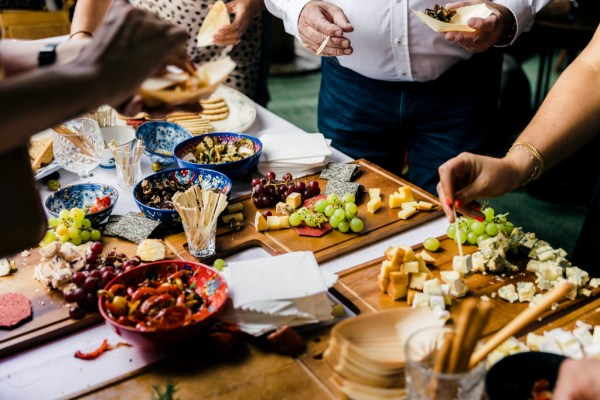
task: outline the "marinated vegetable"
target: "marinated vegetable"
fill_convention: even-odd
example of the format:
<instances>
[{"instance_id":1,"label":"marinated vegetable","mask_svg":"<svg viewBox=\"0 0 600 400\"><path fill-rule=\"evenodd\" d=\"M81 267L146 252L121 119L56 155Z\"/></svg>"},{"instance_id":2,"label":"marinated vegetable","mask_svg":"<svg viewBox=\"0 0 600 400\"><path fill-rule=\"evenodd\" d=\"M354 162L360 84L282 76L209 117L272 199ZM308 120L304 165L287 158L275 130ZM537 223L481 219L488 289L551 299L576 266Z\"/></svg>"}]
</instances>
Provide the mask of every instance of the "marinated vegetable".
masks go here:
<instances>
[{"instance_id":1,"label":"marinated vegetable","mask_svg":"<svg viewBox=\"0 0 600 400\"><path fill-rule=\"evenodd\" d=\"M217 164L241 160L249 157L255 154L256 150L251 139L243 139L231 141L220 140L216 137L206 136L185 159L189 161L204 164Z\"/></svg>"},{"instance_id":2,"label":"marinated vegetable","mask_svg":"<svg viewBox=\"0 0 600 400\"><path fill-rule=\"evenodd\" d=\"M151 207L170 210L175 210L172 201L172 196L178 192L183 192L191 187L193 183L182 184L175 180L166 179L160 182L151 183L149 180L144 179L141 184L140 190L136 191L135 195L142 203Z\"/></svg>"},{"instance_id":3,"label":"marinated vegetable","mask_svg":"<svg viewBox=\"0 0 600 400\"><path fill-rule=\"evenodd\" d=\"M436 4L433 9L425 9L424 13L429 16L440 21L448 23L451 22L452 17L456 14L456 10L450 10L446 9L442 6Z\"/></svg>"}]
</instances>

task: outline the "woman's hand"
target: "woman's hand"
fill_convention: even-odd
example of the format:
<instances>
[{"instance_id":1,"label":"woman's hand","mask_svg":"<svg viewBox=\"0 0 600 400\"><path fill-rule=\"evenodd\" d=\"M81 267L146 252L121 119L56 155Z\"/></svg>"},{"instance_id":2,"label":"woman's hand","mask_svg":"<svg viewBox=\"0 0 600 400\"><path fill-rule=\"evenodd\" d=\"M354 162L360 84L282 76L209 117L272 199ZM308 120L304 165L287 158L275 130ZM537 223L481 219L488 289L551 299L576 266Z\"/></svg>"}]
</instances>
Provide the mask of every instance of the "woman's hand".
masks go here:
<instances>
[{"instance_id":1,"label":"woman's hand","mask_svg":"<svg viewBox=\"0 0 600 400\"><path fill-rule=\"evenodd\" d=\"M253 21L264 9L264 0L234 0L225 4L229 13L235 15L234 19L232 23L222 28L212 37L215 44L222 46L234 45L239 43L242 35L247 31Z\"/></svg>"}]
</instances>

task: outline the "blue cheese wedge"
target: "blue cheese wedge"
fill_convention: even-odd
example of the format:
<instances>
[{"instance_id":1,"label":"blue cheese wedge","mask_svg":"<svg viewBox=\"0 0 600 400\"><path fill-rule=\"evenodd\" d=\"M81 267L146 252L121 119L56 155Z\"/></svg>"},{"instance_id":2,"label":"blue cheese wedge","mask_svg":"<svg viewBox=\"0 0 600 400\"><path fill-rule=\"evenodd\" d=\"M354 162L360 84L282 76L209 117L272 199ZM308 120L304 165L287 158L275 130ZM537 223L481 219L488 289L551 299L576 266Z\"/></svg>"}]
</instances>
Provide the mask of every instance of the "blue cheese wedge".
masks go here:
<instances>
[{"instance_id":1,"label":"blue cheese wedge","mask_svg":"<svg viewBox=\"0 0 600 400\"><path fill-rule=\"evenodd\" d=\"M517 293L513 284L509 284L502 287L498 290L498 295L503 299L512 303L519 300L519 297Z\"/></svg>"},{"instance_id":2,"label":"blue cheese wedge","mask_svg":"<svg viewBox=\"0 0 600 400\"><path fill-rule=\"evenodd\" d=\"M1 259L0 260L0 277L9 275L16 271L17 269L16 265L15 265L14 261L11 260L7 258L3 258Z\"/></svg>"},{"instance_id":3,"label":"blue cheese wedge","mask_svg":"<svg viewBox=\"0 0 600 400\"><path fill-rule=\"evenodd\" d=\"M565 269L566 275L568 281L573 283L579 287L585 286L590 280L589 275L587 272L577 267L570 267Z\"/></svg>"}]
</instances>

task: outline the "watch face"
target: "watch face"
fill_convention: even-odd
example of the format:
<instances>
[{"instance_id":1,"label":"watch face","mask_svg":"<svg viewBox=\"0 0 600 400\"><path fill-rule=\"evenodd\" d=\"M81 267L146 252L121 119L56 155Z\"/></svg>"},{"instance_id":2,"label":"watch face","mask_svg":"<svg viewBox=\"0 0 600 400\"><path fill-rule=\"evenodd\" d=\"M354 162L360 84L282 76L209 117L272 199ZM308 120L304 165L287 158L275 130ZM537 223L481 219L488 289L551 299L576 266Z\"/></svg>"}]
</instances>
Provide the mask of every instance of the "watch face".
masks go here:
<instances>
[{"instance_id":1,"label":"watch face","mask_svg":"<svg viewBox=\"0 0 600 400\"><path fill-rule=\"evenodd\" d=\"M56 47L58 46L57 42L52 44L49 44L43 47L40 51L38 57L38 65L43 66L50 65L54 63L56 59Z\"/></svg>"}]
</instances>

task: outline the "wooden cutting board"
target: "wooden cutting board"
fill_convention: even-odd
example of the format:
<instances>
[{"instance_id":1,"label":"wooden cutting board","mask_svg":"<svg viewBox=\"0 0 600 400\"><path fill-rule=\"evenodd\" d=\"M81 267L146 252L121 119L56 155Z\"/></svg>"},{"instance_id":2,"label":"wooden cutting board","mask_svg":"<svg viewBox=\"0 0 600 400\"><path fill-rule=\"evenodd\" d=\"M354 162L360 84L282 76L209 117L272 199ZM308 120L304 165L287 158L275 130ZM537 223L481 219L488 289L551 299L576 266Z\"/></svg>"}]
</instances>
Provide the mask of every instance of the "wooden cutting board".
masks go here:
<instances>
[{"instance_id":1,"label":"wooden cutting board","mask_svg":"<svg viewBox=\"0 0 600 400\"><path fill-rule=\"evenodd\" d=\"M245 228L232 234L226 226L218 227L216 244L217 254L211 258L225 257L247 248L259 246L273 255L296 251L313 251L318 262L323 262L355 250L437 218L443 214L438 198L377 166L363 159L353 162L359 165L362 172L358 178L353 181L362 184L366 191L370 188L381 188L383 206L374 214L368 213L366 204L369 200L368 194L365 193L355 200L358 207L358 215L366 226L361 234L349 233L342 233L335 229L322 237L313 237L299 236L293 228L273 231L257 232L254 226L254 217L257 210L249 194L234 200L231 203L242 202ZM401 186L410 186L416 200L423 200L436 204L432 211L420 211L407 220L399 220L397 214L400 209L389 209L387 198ZM195 260L187 251L186 239L183 232L165 238L184 259ZM328 181L320 178L318 174L304 178L306 181L317 180L323 193ZM258 209L262 212L270 209L276 216L274 207Z\"/></svg>"},{"instance_id":2,"label":"wooden cutting board","mask_svg":"<svg viewBox=\"0 0 600 400\"><path fill-rule=\"evenodd\" d=\"M528 307L530 303L510 303L497 296L493 297L492 293L496 293L500 287L522 281L535 282L535 274L525 271L526 259L517 260L512 260L524 271L513 275L475 274L465 278L469 291L467 297L460 299L452 298L452 304L449 310L452 318L458 317L461 303L468 297L480 298L485 295L493 306L492 314L484 330L484 335L492 334L500 329L515 317L519 313ZM377 278L384 256L338 273L339 279L334 288L351 301L363 312L375 312L397 307L408 307L406 299L394 301L388 296L380 292L377 282ZM434 266L431 270L436 277L440 279L440 271L451 270L453 257L458 254L457 245L455 241L445 236L439 238L440 242L440 248L436 253L430 252L436 259ZM573 301L566 299L560 302L558 307L554 310L548 310L536 324L529 326L526 330L532 330L562 315L576 306L578 307L589 302L600 294L600 289L594 289L590 298L580 296ZM477 246L472 246L463 245L464 254L470 254L477 251ZM415 252L419 252L424 248L420 245L414 247Z\"/></svg>"}]
</instances>

